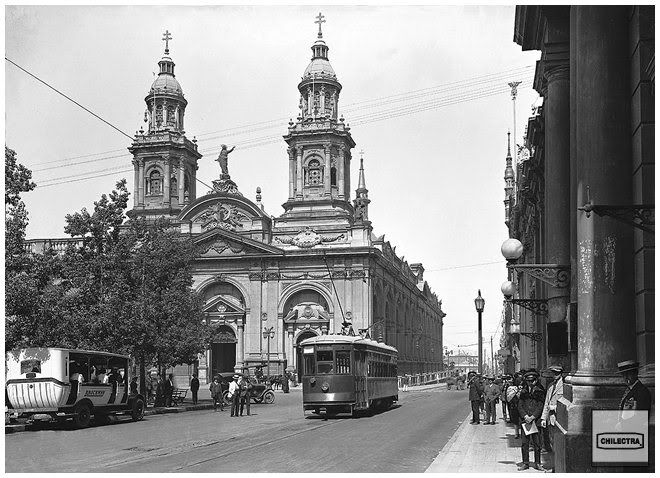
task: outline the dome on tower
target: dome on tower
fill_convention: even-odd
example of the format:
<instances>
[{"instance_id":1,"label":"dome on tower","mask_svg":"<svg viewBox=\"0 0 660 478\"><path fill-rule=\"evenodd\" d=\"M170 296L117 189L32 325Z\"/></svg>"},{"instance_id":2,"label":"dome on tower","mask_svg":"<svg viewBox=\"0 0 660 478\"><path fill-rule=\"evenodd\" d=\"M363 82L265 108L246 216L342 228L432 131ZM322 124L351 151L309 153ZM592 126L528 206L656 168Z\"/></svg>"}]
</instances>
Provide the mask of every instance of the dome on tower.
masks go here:
<instances>
[{"instance_id":1,"label":"dome on tower","mask_svg":"<svg viewBox=\"0 0 660 478\"><path fill-rule=\"evenodd\" d=\"M173 75L165 74L159 74L155 81L152 84L150 90L150 94L154 94L154 89L156 93L166 93L183 95L183 92L181 86L178 81Z\"/></svg>"},{"instance_id":2,"label":"dome on tower","mask_svg":"<svg viewBox=\"0 0 660 478\"><path fill-rule=\"evenodd\" d=\"M327 52L328 48L323 40L319 38L312 47L314 54L311 62L307 67L303 75L303 79L314 77L329 77L336 80L336 75L327 57Z\"/></svg>"}]
</instances>

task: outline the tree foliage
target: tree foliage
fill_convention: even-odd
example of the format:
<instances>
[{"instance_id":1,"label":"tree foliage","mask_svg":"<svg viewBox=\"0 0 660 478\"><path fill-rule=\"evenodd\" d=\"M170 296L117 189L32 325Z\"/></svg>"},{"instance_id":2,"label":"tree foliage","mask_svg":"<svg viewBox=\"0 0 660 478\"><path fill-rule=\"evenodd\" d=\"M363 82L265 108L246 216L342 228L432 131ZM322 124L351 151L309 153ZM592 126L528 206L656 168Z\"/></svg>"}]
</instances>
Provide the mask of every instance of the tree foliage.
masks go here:
<instances>
[{"instance_id":1,"label":"tree foliage","mask_svg":"<svg viewBox=\"0 0 660 478\"><path fill-rule=\"evenodd\" d=\"M154 361L161 367L192 362L205 350L210 340L210 329L203 322L200 300L192 288L192 266L196 253L192 243L181 235L168 220L162 219L150 222L137 218L123 225L128 199L126 184L122 179L111 194L94 203L93 213L83 209L79 212L67 215L65 231L74 237L82 238L81 245L71 245L62 255L46 254L39 257L38 264L25 278L11 286L25 292L25 304L17 300L13 307L26 309L21 320L7 321L6 346L59 346L103 350L129 354L148 363Z\"/></svg>"}]
</instances>

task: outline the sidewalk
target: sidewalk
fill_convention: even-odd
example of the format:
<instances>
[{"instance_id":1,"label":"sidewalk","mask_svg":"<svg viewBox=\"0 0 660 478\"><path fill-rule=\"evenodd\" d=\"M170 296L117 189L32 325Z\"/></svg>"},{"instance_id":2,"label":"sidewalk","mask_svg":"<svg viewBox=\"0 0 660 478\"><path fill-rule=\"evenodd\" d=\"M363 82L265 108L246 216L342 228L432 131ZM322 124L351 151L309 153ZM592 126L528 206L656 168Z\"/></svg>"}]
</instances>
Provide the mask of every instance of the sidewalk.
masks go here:
<instances>
[{"instance_id":1,"label":"sidewalk","mask_svg":"<svg viewBox=\"0 0 660 478\"><path fill-rule=\"evenodd\" d=\"M513 424L508 424L500 416L494 425L475 425L470 424L471 416L471 411L466 417L463 422L426 471L426 473L506 473L517 472L517 465L522 462L521 447L521 439L515 439L515 429ZM541 457L543 466L548 468L552 465L548 462L549 454L542 453ZM540 471L530 468L524 473L541 473ZM530 449L530 459L533 463L534 456L533 449ZM466 409L470 403L466 401Z\"/></svg>"}]
</instances>

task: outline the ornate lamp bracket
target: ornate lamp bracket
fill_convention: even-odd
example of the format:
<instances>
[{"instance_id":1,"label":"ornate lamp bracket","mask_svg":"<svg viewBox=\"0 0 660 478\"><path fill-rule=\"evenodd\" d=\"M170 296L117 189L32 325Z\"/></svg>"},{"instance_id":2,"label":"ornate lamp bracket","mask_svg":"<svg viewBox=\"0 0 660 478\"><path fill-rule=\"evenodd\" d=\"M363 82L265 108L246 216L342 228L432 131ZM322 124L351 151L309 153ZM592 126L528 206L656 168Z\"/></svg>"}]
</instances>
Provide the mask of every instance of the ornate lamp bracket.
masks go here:
<instances>
[{"instance_id":1,"label":"ornate lamp bracket","mask_svg":"<svg viewBox=\"0 0 660 478\"><path fill-rule=\"evenodd\" d=\"M631 205L623 206L601 205L595 205L590 202L577 209L585 212L588 219L593 212L600 216L609 216L619 221L650 233L656 232L650 226L654 226L654 205Z\"/></svg>"},{"instance_id":2,"label":"ornate lamp bracket","mask_svg":"<svg viewBox=\"0 0 660 478\"><path fill-rule=\"evenodd\" d=\"M542 335L541 333L529 332L520 332L520 336L521 335L528 337L533 341L536 342L540 342L542 339Z\"/></svg>"},{"instance_id":3,"label":"ornate lamp bracket","mask_svg":"<svg viewBox=\"0 0 660 478\"><path fill-rule=\"evenodd\" d=\"M586 205L577 209L585 212L587 218L591 217L591 211L600 216L609 216L619 221L650 233L654 234L655 231L649 227L655 224L654 219L655 215L654 210L654 204L636 205L594 205L591 199L589 187L587 185L587 200Z\"/></svg>"},{"instance_id":4,"label":"ornate lamp bracket","mask_svg":"<svg viewBox=\"0 0 660 478\"><path fill-rule=\"evenodd\" d=\"M507 268L516 272L524 272L554 287L561 288L567 288L570 284L570 265L548 264L507 264Z\"/></svg>"},{"instance_id":5,"label":"ornate lamp bracket","mask_svg":"<svg viewBox=\"0 0 660 478\"><path fill-rule=\"evenodd\" d=\"M507 299L510 303L519 305L531 311L537 315L548 315L548 310L547 299Z\"/></svg>"}]
</instances>

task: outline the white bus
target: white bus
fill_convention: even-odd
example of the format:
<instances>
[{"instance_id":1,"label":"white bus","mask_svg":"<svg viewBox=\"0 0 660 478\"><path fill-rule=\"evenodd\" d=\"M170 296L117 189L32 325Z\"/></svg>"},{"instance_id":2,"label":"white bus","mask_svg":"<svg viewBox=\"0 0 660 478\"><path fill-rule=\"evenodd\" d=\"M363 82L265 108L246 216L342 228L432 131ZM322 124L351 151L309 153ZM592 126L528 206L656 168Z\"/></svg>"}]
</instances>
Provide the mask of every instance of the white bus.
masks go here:
<instances>
[{"instance_id":1,"label":"white bus","mask_svg":"<svg viewBox=\"0 0 660 478\"><path fill-rule=\"evenodd\" d=\"M129 356L103 352L57 348L29 348L11 351L6 353L6 396L10 413L23 417L35 419L65 420L72 419L77 426L82 428L88 426L93 416L96 423L107 423L109 415L130 415L134 421L141 420L143 416L146 402L142 395L129 392Z\"/></svg>"}]
</instances>

